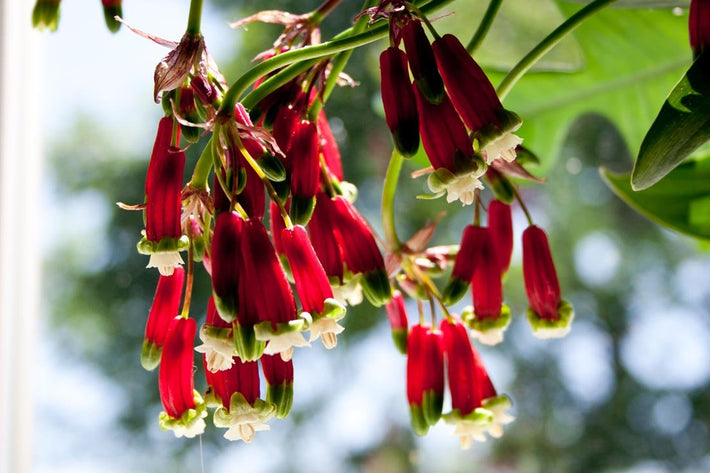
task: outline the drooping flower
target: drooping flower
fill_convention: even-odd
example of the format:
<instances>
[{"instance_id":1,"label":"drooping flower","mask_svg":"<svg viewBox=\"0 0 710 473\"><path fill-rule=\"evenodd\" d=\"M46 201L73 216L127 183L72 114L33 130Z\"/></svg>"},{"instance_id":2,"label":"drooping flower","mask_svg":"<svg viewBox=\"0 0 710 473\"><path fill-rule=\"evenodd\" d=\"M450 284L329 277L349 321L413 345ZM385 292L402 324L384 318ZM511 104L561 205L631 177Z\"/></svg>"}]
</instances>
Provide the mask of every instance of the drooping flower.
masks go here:
<instances>
[{"instance_id":1,"label":"drooping flower","mask_svg":"<svg viewBox=\"0 0 710 473\"><path fill-rule=\"evenodd\" d=\"M333 348L337 343L337 335L345 329L336 322L345 316L345 307L333 298L333 292L327 277L309 240L306 230L302 226L298 225L293 227L281 229L280 240L289 264L303 310L311 318L309 328L311 333L310 342L320 338L326 348Z\"/></svg>"},{"instance_id":2,"label":"drooping flower","mask_svg":"<svg viewBox=\"0 0 710 473\"><path fill-rule=\"evenodd\" d=\"M315 204L315 196L319 186L319 176L320 168L318 131L315 123L305 120L300 120L296 125L290 141L289 149L287 153L291 168L291 197L290 214L294 222L298 224L306 224L312 215Z\"/></svg>"},{"instance_id":3,"label":"drooping flower","mask_svg":"<svg viewBox=\"0 0 710 473\"><path fill-rule=\"evenodd\" d=\"M145 190L146 198L146 221L145 236L138 244L138 252L151 256L147 267L157 267L162 275L168 276L173 273L175 267L184 264L179 252L186 249L189 244L187 236L182 234L181 225L182 184L185 161L185 154L178 148L171 145L173 133L173 118L163 117L160 121L147 173Z\"/></svg>"},{"instance_id":4,"label":"drooping flower","mask_svg":"<svg viewBox=\"0 0 710 473\"><path fill-rule=\"evenodd\" d=\"M495 90L483 71L454 35L447 34L433 41L434 56L448 93L454 106L478 142L482 155L488 164L499 158L509 161L515 160L515 149L523 140L512 133L523 123L516 114L503 108Z\"/></svg>"},{"instance_id":5,"label":"drooping flower","mask_svg":"<svg viewBox=\"0 0 710 473\"><path fill-rule=\"evenodd\" d=\"M236 319L239 310L239 284L241 269L241 245L244 223L243 219L235 212L222 212L217 217L212 241L211 252L212 281L214 302L221 318L229 323Z\"/></svg>"},{"instance_id":6,"label":"drooping flower","mask_svg":"<svg viewBox=\"0 0 710 473\"><path fill-rule=\"evenodd\" d=\"M561 298L560 289L554 264L545 232L539 227L532 225L523 232L523 272L527 297L530 305L527 314L534 333L539 338L551 338L562 337L569 332L574 314L573 306Z\"/></svg>"},{"instance_id":7,"label":"drooping flower","mask_svg":"<svg viewBox=\"0 0 710 473\"><path fill-rule=\"evenodd\" d=\"M464 295L470 286L476 266L480 258L481 241L485 238L486 229L477 225L469 225L464 228L461 241L450 279L444 289L443 294L443 299L448 305L452 305L459 301Z\"/></svg>"},{"instance_id":8,"label":"drooping flower","mask_svg":"<svg viewBox=\"0 0 710 473\"><path fill-rule=\"evenodd\" d=\"M452 411L444 415L446 422L455 425L454 435L459 436L461 447L468 450L474 441L485 441L485 432L496 438L502 436L502 425L512 422L513 418L505 412L510 406L510 400L504 395L498 396L479 355L471 343L466 328L459 319L442 319L440 326L443 337L443 344L446 357L447 375L451 397Z\"/></svg>"},{"instance_id":9,"label":"drooping flower","mask_svg":"<svg viewBox=\"0 0 710 473\"><path fill-rule=\"evenodd\" d=\"M270 426L265 423L274 415L276 410L274 405L259 398L260 392L258 366L258 361L244 361L237 359L231 368L213 373L208 370L205 371L208 387L208 399L218 406L213 416L214 423L217 427L228 428L223 437L229 440L240 440L251 444L257 431L270 430Z\"/></svg>"},{"instance_id":10,"label":"drooping flower","mask_svg":"<svg viewBox=\"0 0 710 473\"><path fill-rule=\"evenodd\" d=\"M413 429L418 435L425 435L431 425L436 424L441 416L443 403L444 379L444 358L441 332L425 325L417 324L410 329L407 345L407 395L410 408L410 418Z\"/></svg>"},{"instance_id":11,"label":"drooping flower","mask_svg":"<svg viewBox=\"0 0 710 473\"><path fill-rule=\"evenodd\" d=\"M697 58L710 43L710 3L706 0L691 0L689 11L689 41L695 57Z\"/></svg>"},{"instance_id":12,"label":"drooping flower","mask_svg":"<svg viewBox=\"0 0 710 473\"><path fill-rule=\"evenodd\" d=\"M178 314L184 282L184 271L182 267L177 267L171 276L160 276L147 321L141 357L141 364L147 370L154 370L160 362L161 353L172 321Z\"/></svg>"},{"instance_id":13,"label":"drooping flower","mask_svg":"<svg viewBox=\"0 0 710 473\"><path fill-rule=\"evenodd\" d=\"M266 401L275 405L276 409L275 416L282 419L287 417L291 409L293 401L293 392L294 372L292 360L284 361L279 355L263 355L261 359L262 370L267 383L267 392Z\"/></svg>"},{"instance_id":14,"label":"drooping flower","mask_svg":"<svg viewBox=\"0 0 710 473\"><path fill-rule=\"evenodd\" d=\"M407 57L403 51L395 47L389 47L382 52L380 56L381 82L381 92L386 122L398 151L404 156L413 156L419 148L419 121L414 94L410 84Z\"/></svg>"},{"instance_id":15,"label":"drooping flower","mask_svg":"<svg viewBox=\"0 0 710 473\"><path fill-rule=\"evenodd\" d=\"M206 369L212 372L227 370L233 365L235 356L237 355L233 338L233 331L232 324L227 322L222 319L217 310L214 301L214 297L209 297L206 319L205 323L200 330L199 336L203 344L195 347L196 351L204 354L205 364Z\"/></svg>"},{"instance_id":16,"label":"drooping flower","mask_svg":"<svg viewBox=\"0 0 710 473\"><path fill-rule=\"evenodd\" d=\"M203 120L200 116L196 106L194 90L191 86L184 86L179 87L179 103L178 112L181 119L186 122L197 124L202 122ZM201 133L201 129L195 126L191 126L181 122L181 128L183 137L188 141L192 143L196 142L200 137Z\"/></svg>"},{"instance_id":17,"label":"drooping flower","mask_svg":"<svg viewBox=\"0 0 710 473\"><path fill-rule=\"evenodd\" d=\"M32 14L32 21L33 27L41 30L48 29L55 32L58 26L59 18L60 0L37 0L34 6Z\"/></svg>"},{"instance_id":18,"label":"drooping flower","mask_svg":"<svg viewBox=\"0 0 710 473\"><path fill-rule=\"evenodd\" d=\"M322 108L319 114L317 124L319 136L320 151L324 159L329 174L335 177L339 181L343 180L343 172L340 151L324 111Z\"/></svg>"},{"instance_id":19,"label":"drooping flower","mask_svg":"<svg viewBox=\"0 0 710 473\"><path fill-rule=\"evenodd\" d=\"M254 332L257 340L267 342L264 354L279 354L287 361L292 355L294 347L309 346L300 331L304 328L304 320L297 317L294 296L265 228L260 220L248 219L245 224L243 237L241 243L241 252L243 260L243 299L253 300L260 322L254 326Z\"/></svg>"},{"instance_id":20,"label":"drooping flower","mask_svg":"<svg viewBox=\"0 0 710 473\"><path fill-rule=\"evenodd\" d=\"M373 305L380 306L387 302L391 297L391 285L385 269L384 260L375 240L374 236L367 223L351 203L342 196L336 196L328 202L333 208L328 212L333 217L332 228L341 250L344 261L349 271L356 274L362 274L361 285L366 296Z\"/></svg>"},{"instance_id":21,"label":"drooping flower","mask_svg":"<svg viewBox=\"0 0 710 473\"><path fill-rule=\"evenodd\" d=\"M473 203L475 190L484 188L479 179L485 172L487 167L484 161L474 154L472 144L465 127L452 105L447 95L443 95L440 103L436 104L431 103L424 98L417 88L413 88L419 115L420 133L423 147L435 171L428 179L428 185L431 191L440 195L447 192L447 202L461 201L464 206Z\"/></svg>"},{"instance_id":22,"label":"drooping flower","mask_svg":"<svg viewBox=\"0 0 710 473\"><path fill-rule=\"evenodd\" d=\"M472 282L473 310L467 309L463 315L463 319L472 330L473 335L483 343L489 345L494 345L503 341L503 333L511 321L510 309L503 302L501 274L499 263L493 240L493 235L489 228L480 227L475 263Z\"/></svg>"},{"instance_id":23,"label":"drooping flower","mask_svg":"<svg viewBox=\"0 0 710 473\"><path fill-rule=\"evenodd\" d=\"M196 324L193 319L177 317L173 319L162 353L159 374L159 388L161 401L165 410L159 417L159 424L163 430L173 430L175 436L191 438L204 432L205 424L203 419L206 415L205 404L198 392L194 390L193 365L193 342L196 330Z\"/></svg>"},{"instance_id":24,"label":"drooping flower","mask_svg":"<svg viewBox=\"0 0 710 473\"><path fill-rule=\"evenodd\" d=\"M437 68L432 46L427 37L421 21L417 19L411 19L401 30L402 37L409 62L409 66L417 88L426 100L432 103L439 103L442 99L444 95L444 84Z\"/></svg>"},{"instance_id":25,"label":"drooping flower","mask_svg":"<svg viewBox=\"0 0 710 473\"><path fill-rule=\"evenodd\" d=\"M336 279L338 284L343 282L343 263L342 252L336 238L333 237L332 227L332 223L334 219L332 215L332 203L329 196L322 192L317 194L316 199L316 206L312 216L308 224L308 228L313 247L327 275L331 278Z\"/></svg>"},{"instance_id":26,"label":"drooping flower","mask_svg":"<svg viewBox=\"0 0 710 473\"><path fill-rule=\"evenodd\" d=\"M386 311L389 320L394 343L399 352L403 354L407 354L408 322L404 299L400 291L395 290L390 301L385 306Z\"/></svg>"},{"instance_id":27,"label":"drooping flower","mask_svg":"<svg viewBox=\"0 0 710 473\"><path fill-rule=\"evenodd\" d=\"M501 274L505 274L509 267L511 262L513 247L513 236L512 217L510 205L497 200L492 200L489 205L488 210L488 227L491 233L493 243Z\"/></svg>"},{"instance_id":28,"label":"drooping flower","mask_svg":"<svg viewBox=\"0 0 710 473\"><path fill-rule=\"evenodd\" d=\"M121 23L114 18L117 16L122 18L122 0L102 0L102 5L104 16L105 22L109 30L113 33L117 32L120 29Z\"/></svg>"}]
</instances>

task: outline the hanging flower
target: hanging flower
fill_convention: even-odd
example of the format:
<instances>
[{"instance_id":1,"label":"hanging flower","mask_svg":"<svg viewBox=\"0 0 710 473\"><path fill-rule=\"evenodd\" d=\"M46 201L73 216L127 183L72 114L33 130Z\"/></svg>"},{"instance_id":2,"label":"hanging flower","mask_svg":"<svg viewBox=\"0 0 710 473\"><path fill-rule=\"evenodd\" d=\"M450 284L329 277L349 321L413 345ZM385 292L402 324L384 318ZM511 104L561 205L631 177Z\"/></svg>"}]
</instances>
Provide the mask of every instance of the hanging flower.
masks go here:
<instances>
[{"instance_id":1,"label":"hanging flower","mask_svg":"<svg viewBox=\"0 0 710 473\"><path fill-rule=\"evenodd\" d=\"M193 319L177 317L173 319L162 353L159 374L159 388L161 401L165 410L159 417L159 424L163 430L173 430L175 436L191 438L204 432L205 426L204 418L206 414L204 401L194 388L193 369L193 344L196 328L196 324Z\"/></svg>"},{"instance_id":2,"label":"hanging flower","mask_svg":"<svg viewBox=\"0 0 710 473\"><path fill-rule=\"evenodd\" d=\"M316 195L316 205L312 216L308 224L308 228L312 245L327 275L338 283L343 283L343 261L341 249L332 231L332 223L334 220L332 213L333 206L330 198L325 193L321 192Z\"/></svg>"},{"instance_id":3,"label":"hanging flower","mask_svg":"<svg viewBox=\"0 0 710 473\"><path fill-rule=\"evenodd\" d=\"M335 347L337 343L337 335L345 329L336 322L345 316L345 307L333 298L333 293L327 277L308 238L306 231L302 226L298 225L290 228L284 228L280 233L280 240L288 260L289 265L304 312L310 320L309 328L311 333L310 342L314 341L320 337L325 347L330 349Z\"/></svg>"},{"instance_id":4,"label":"hanging flower","mask_svg":"<svg viewBox=\"0 0 710 473\"><path fill-rule=\"evenodd\" d=\"M484 188L479 179L485 172L487 168L485 162L475 155L470 139L464 125L452 105L446 93L438 104L431 103L424 98L418 89L414 88L417 107L419 114L420 133L424 149L435 171L428 179L428 185L431 191L439 195L447 194L447 202L461 201L463 205L469 205L473 203L475 190Z\"/></svg>"},{"instance_id":5,"label":"hanging flower","mask_svg":"<svg viewBox=\"0 0 710 473\"><path fill-rule=\"evenodd\" d=\"M530 305L527 315L535 335L539 338L555 338L564 336L569 332L574 315L573 307L567 302L561 299L559 283L545 231L534 225L527 228L523 233L523 272L527 297Z\"/></svg>"},{"instance_id":6,"label":"hanging flower","mask_svg":"<svg viewBox=\"0 0 710 473\"><path fill-rule=\"evenodd\" d=\"M414 431L419 435L425 435L431 425L436 424L441 416L443 402L444 380L444 358L441 332L434 330L427 326L417 324L410 329L407 345L407 395L410 408L410 418Z\"/></svg>"},{"instance_id":7,"label":"hanging flower","mask_svg":"<svg viewBox=\"0 0 710 473\"><path fill-rule=\"evenodd\" d=\"M304 320L297 317L293 293L263 224L259 220L249 219L245 224L241 247L244 271L243 278L244 283L242 296L254 301L260 322L254 326L254 332L257 340L268 342L263 354L280 354L284 360L291 359L294 347L309 346L300 331L304 328Z\"/></svg>"},{"instance_id":8,"label":"hanging flower","mask_svg":"<svg viewBox=\"0 0 710 473\"><path fill-rule=\"evenodd\" d=\"M414 94L410 83L407 56L403 51L395 47L389 47L380 54L381 82L381 93L387 126L392 134L396 148L404 156L413 156L419 148L419 121Z\"/></svg>"},{"instance_id":9,"label":"hanging flower","mask_svg":"<svg viewBox=\"0 0 710 473\"><path fill-rule=\"evenodd\" d=\"M232 322L237 317L239 306L239 284L241 268L241 253L240 244L242 237L244 221L236 212L222 212L217 217L212 240L211 253L212 281L214 302L221 318L227 322Z\"/></svg>"},{"instance_id":10,"label":"hanging flower","mask_svg":"<svg viewBox=\"0 0 710 473\"><path fill-rule=\"evenodd\" d=\"M178 313L184 282L184 271L182 267L177 267L171 276L160 276L151 308L147 320L141 358L141 364L147 370L153 370L159 365L162 351L172 321Z\"/></svg>"},{"instance_id":11,"label":"hanging flower","mask_svg":"<svg viewBox=\"0 0 710 473\"><path fill-rule=\"evenodd\" d=\"M384 260L375 240L374 236L367 223L351 203L342 196L337 196L329 201L333 208L327 212L333 217L331 225L343 255L343 259L349 271L356 274L363 274L360 283L367 298L373 305L380 306L387 302L391 297L391 286L385 268Z\"/></svg>"},{"instance_id":12,"label":"hanging flower","mask_svg":"<svg viewBox=\"0 0 710 473\"><path fill-rule=\"evenodd\" d=\"M271 429L266 423L274 415L276 410L274 405L259 398L260 392L258 366L258 361L243 361L236 359L232 367L226 370L215 372L205 371L209 388L208 399L218 406L213 416L214 423L217 427L228 428L223 437L229 440L240 440L250 444L253 440L256 432Z\"/></svg>"},{"instance_id":13,"label":"hanging flower","mask_svg":"<svg viewBox=\"0 0 710 473\"><path fill-rule=\"evenodd\" d=\"M235 356L237 355L233 338L233 332L232 325L222 319L217 310L214 301L214 297L209 297L206 320L200 331L199 336L203 344L195 347L196 351L204 354L206 369L212 372L227 370L233 365Z\"/></svg>"},{"instance_id":14,"label":"hanging flower","mask_svg":"<svg viewBox=\"0 0 710 473\"><path fill-rule=\"evenodd\" d=\"M181 212L182 200L181 193L185 159L185 154L178 148L171 145L173 129L173 118L163 117L160 122L147 173L145 190L146 198L146 209L145 213L146 223L145 236L138 244L138 252L151 255L147 267L157 267L162 275L167 276L171 275L176 267L184 263L178 251L186 250L189 243L187 235L182 235L181 224Z\"/></svg>"},{"instance_id":15,"label":"hanging flower","mask_svg":"<svg viewBox=\"0 0 710 473\"><path fill-rule=\"evenodd\" d=\"M444 84L438 70L432 48L420 20L416 19L412 19L401 29L401 33L413 78L417 89L426 100L434 104L441 102L445 93L444 90Z\"/></svg>"},{"instance_id":16,"label":"hanging flower","mask_svg":"<svg viewBox=\"0 0 710 473\"><path fill-rule=\"evenodd\" d=\"M451 276L447 284L444 289L442 297L445 303L449 305L453 305L461 299L469 288L477 263L480 258L479 254L481 246L481 242L485 237L486 229L477 225L469 225L464 228L458 252L457 252Z\"/></svg>"},{"instance_id":17,"label":"hanging flower","mask_svg":"<svg viewBox=\"0 0 710 473\"><path fill-rule=\"evenodd\" d=\"M292 360L284 361L281 356L273 355L262 355L261 360L262 369L267 383L267 394L266 401L273 404L276 408L275 416L282 419L287 417L291 409L293 401L293 391L294 373Z\"/></svg>"},{"instance_id":18,"label":"hanging flower","mask_svg":"<svg viewBox=\"0 0 710 473\"><path fill-rule=\"evenodd\" d=\"M464 311L463 318L472 330L473 335L483 343L489 345L494 345L503 341L503 333L509 324L511 319L510 310L507 305L503 304L502 287L500 268L490 229L483 227L479 227L475 265L472 281L473 311L469 307Z\"/></svg>"},{"instance_id":19,"label":"hanging flower","mask_svg":"<svg viewBox=\"0 0 710 473\"><path fill-rule=\"evenodd\" d=\"M691 0L689 11L689 41L695 57L697 58L700 54L710 43L710 3L706 0Z\"/></svg>"},{"instance_id":20,"label":"hanging flower","mask_svg":"<svg viewBox=\"0 0 710 473\"><path fill-rule=\"evenodd\" d=\"M343 172L340 151L324 111L321 109L318 116L317 126L319 135L319 139L320 151L324 159L328 173L339 181L343 181Z\"/></svg>"},{"instance_id":21,"label":"hanging flower","mask_svg":"<svg viewBox=\"0 0 710 473\"><path fill-rule=\"evenodd\" d=\"M447 376L451 398L452 411L444 416L446 422L455 425L454 435L458 435L462 449L469 449L474 441L485 441L485 432L496 438L502 436L502 425L512 422L514 418L505 412L510 406L510 402L506 395L499 396L491 382L480 356L471 343L465 326L457 319L441 320L440 328L443 335L443 343L447 368Z\"/></svg>"},{"instance_id":22,"label":"hanging flower","mask_svg":"<svg viewBox=\"0 0 710 473\"><path fill-rule=\"evenodd\" d=\"M289 149L287 153L291 168L291 197L290 214L294 222L298 224L306 224L311 217L315 204L315 196L319 186L319 177L320 169L318 131L316 125L312 122L305 120L300 120L296 125L290 141Z\"/></svg>"},{"instance_id":23,"label":"hanging flower","mask_svg":"<svg viewBox=\"0 0 710 473\"><path fill-rule=\"evenodd\" d=\"M102 0L102 5L104 16L105 22L109 30L113 33L117 32L120 29L121 23L115 19L116 16L121 17L123 16L122 11L122 0Z\"/></svg>"},{"instance_id":24,"label":"hanging flower","mask_svg":"<svg viewBox=\"0 0 710 473\"><path fill-rule=\"evenodd\" d=\"M407 354L408 322L404 299L400 291L395 290L390 301L385 306L386 311L389 320L394 343L399 352L403 354Z\"/></svg>"},{"instance_id":25,"label":"hanging flower","mask_svg":"<svg viewBox=\"0 0 710 473\"><path fill-rule=\"evenodd\" d=\"M514 113L504 109L492 85L485 74L458 39L449 33L433 41L434 56L448 93L456 109L466 125L474 134L486 163L490 164L496 159L500 158L511 162L516 156L515 149L523 140L512 133L522 125L520 118Z\"/></svg>"}]
</instances>

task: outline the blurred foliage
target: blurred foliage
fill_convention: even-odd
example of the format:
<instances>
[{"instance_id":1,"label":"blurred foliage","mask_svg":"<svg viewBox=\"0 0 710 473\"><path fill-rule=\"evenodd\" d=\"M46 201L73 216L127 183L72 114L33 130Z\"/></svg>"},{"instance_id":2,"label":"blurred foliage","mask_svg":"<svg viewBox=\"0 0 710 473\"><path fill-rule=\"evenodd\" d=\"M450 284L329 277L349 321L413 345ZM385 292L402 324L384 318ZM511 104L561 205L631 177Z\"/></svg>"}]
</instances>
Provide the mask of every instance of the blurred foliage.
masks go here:
<instances>
[{"instance_id":1,"label":"blurred foliage","mask_svg":"<svg viewBox=\"0 0 710 473\"><path fill-rule=\"evenodd\" d=\"M626 471L643 462L654 461L667 471L700 471L709 448L710 394L705 378L692 387L650 387L631 372L622 351L643 301L652 297L672 307L690 306L672 283L680 262L698 258L695 245L658 229L613 196L600 179L596 168L603 165L617 172L629 172L632 152L671 85L689 59L681 25L687 20L665 11L607 11L578 30L577 42L570 40L558 54L575 72L537 72L522 80L510 96L509 104L527 120L521 136L544 158L548 184L524 186L522 190L535 218L548 233L565 295L576 307L578 330L562 341L533 340L522 316L526 305L519 260L506 279L506 300L517 317L503 344L483 353L500 361L500 374L491 367L492 379L509 378L506 390L514 399L517 418L501 439L446 459L435 471L587 472ZM72 208L89 198L99 212L81 218L104 220L99 230L56 243L47 259L44 285L50 325L66 356L97 366L107 377L118 382L125 398L117 428L131 438L132 457L142 458L141 471L196 471L201 447L208 467L219 452L248 449L247 445L228 445L212 427L199 443L173 439L172 433L156 433L159 405L156 373L143 372L139 361L144 325L158 276L157 272L143 270L147 258L134 251L141 227L141 213L118 210L116 202L141 203L149 143L131 155L117 155L110 130L101 133L89 119L78 120L73 133L51 147L52 208ZM326 108L343 155L346 176L359 186L358 206L378 230L380 191L391 143L380 109L377 61L380 45L357 50L346 70L360 85L336 90ZM416 440L406 422L385 418L371 430L383 442L375 448L336 451L332 471L404 472L429 470L427 459L417 457L431 439ZM397 199L398 231L405 239L441 211L448 212L435 236L434 244L455 243L471 215L441 201L417 201L414 196L424 191L424 180L408 178L417 165L406 163ZM337 349L327 354L337 368L322 370L336 387L353 383L355 369L377 369L358 366L363 344L386 325L384 313L365 304L349 310L347 330ZM322 430L318 427L319 411L338 401L338 392L325 391L295 408L284 434L264 433L256 442L309 438L323 448ZM587 399L569 382L566 360L577 360L583 373L587 364L573 343L591 332L604 359L589 360L589 365L606 364L608 388ZM605 280L584 279L579 243L595 235L603 236L623 259ZM270 25L251 25L233 62L222 69L232 80L281 30ZM267 7L303 13L319 4L315 1L241 2L215 1L230 21ZM655 406L669 395L676 395L690 403L691 417L671 434L652 419ZM360 2L346 2L323 24L324 38L349 25ZM201 322L209 290L207 277L197 277L191 313ZM290 459L290 450L273 471L311 471ZM360 399L353 409L368 409L368 403L378 403L377 386L370 386L371 397ZM664 281L651 296L643 282L648 279ZM455 4L457 14L452 23L465 24L469 15ZM495 50L500 33L494 30L484 49ZM195 160L205 140L190 148L187 161ZM406 410L403 376L390 381L402 386L400 404ZM698 311L707 322L709 300L703 300ZM314 366L296 365L296 390L300 373ZM472 2L472 13L481 12L486 2ZM569 6L560 3L562 13L569 14ZM455 448L455 438L445 439Z\"/></svg>"}]
</instances>

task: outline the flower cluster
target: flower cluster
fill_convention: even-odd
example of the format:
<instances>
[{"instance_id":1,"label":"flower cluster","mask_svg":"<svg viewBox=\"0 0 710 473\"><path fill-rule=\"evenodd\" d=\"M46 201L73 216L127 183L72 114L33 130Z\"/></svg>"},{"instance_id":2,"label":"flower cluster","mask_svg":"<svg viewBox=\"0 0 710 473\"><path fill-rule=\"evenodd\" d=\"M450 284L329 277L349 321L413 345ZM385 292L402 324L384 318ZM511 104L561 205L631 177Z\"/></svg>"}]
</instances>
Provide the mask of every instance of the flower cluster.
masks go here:
<instances>
[{"instance_id":1,"label":"flower cluster","mask_svg":"<svg viewBox=\"0 0 710 473\"><path fill-rule=\"evenodd\" d=\"M447 34L429 42L421 20L406 12L398 11L390 17L390 30L391 46L380 55L382 97L386 119L396 147L403 156L411 156L418 151L419 139L434 170L428 180L429 188L438 195L446 193L448 202L459 200L465 205L473 204L475 190L484 188L480 181L489 165L499 159L509 162L515 160L517 147L523 140L512 133L519 128L522 122L516 114L503 108L493 87L483 71L455 36ZM398 48L400 41L404 44L405 52ZM414 80L410 84L410 72Z\"/></svg>"}]
</instances>

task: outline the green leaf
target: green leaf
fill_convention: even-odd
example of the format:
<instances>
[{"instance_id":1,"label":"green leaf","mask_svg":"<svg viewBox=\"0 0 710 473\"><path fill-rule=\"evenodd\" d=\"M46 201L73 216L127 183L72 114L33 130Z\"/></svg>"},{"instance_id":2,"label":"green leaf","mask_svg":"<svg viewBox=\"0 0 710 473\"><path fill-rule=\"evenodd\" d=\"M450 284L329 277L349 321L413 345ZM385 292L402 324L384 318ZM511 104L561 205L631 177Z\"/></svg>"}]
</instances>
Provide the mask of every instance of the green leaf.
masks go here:
<instances>
[{"instance_id":1,"label":"green leaf","mask_svg":"<svg viewBox=\"0 0 710 473\"><path fill-rule=\"evenodd\" d=\"M643 141L631 175L631 184L634 190L642 190L655 184L672 170L696 149L710 139L710 54L705 53L699 57L669 95Z\"/></svg>"},{"instance_id":2,"label":"green leaf","mask_svg":"<svg viewBox=\"0 0 710 473\"><path fill-rule=\"evenodd\" d=\"M710 240L710 160L706 159L702 161L690 161L679 166L653 187L640 191L635 191L631 188L629 174L615 174L605 169L600 170L602 177L613 191L623 200L637 211L656 223L690 236L705 240Z\"/></svg>"},{"instance_id":3,"label":"green leaf","mask_svg":"<svg viewBox=\"0 0 710 473\"><path fill-rule=\"evenodd\" d=\"M505 106L519 114L525 121L518 134L525 139L525 146L535 151L543 161L541 172L545 172L552 164L558 153L571 123L580 115L586 113L597 113L605 116L617 126L632 150L636 151L667 94L688 66L691 57L687 36L687 15L677 16L670 11L613 9L601 11L578 27L573 34L582 48L584 64L580 71L566 74L550 72L528 73L513 89L505 101ZM578 10L580 6L560 3L560 7L567 18ZM502 74L491 74L492 81L497 84L502 78Z\"/></svg>"},{"instance_id":4,"label":"green leaf","mask_svg":"<svg viewBox=\"0 0 710 473\"><path fill-rule=\"evenodd\" d=\"M610 7L615 8L671 8L678 7L687 8L689 5L689 0L619 0ZM587 4L591 3L592 0L567 0L576 3Z\"/></svg>"}]
</instances>

